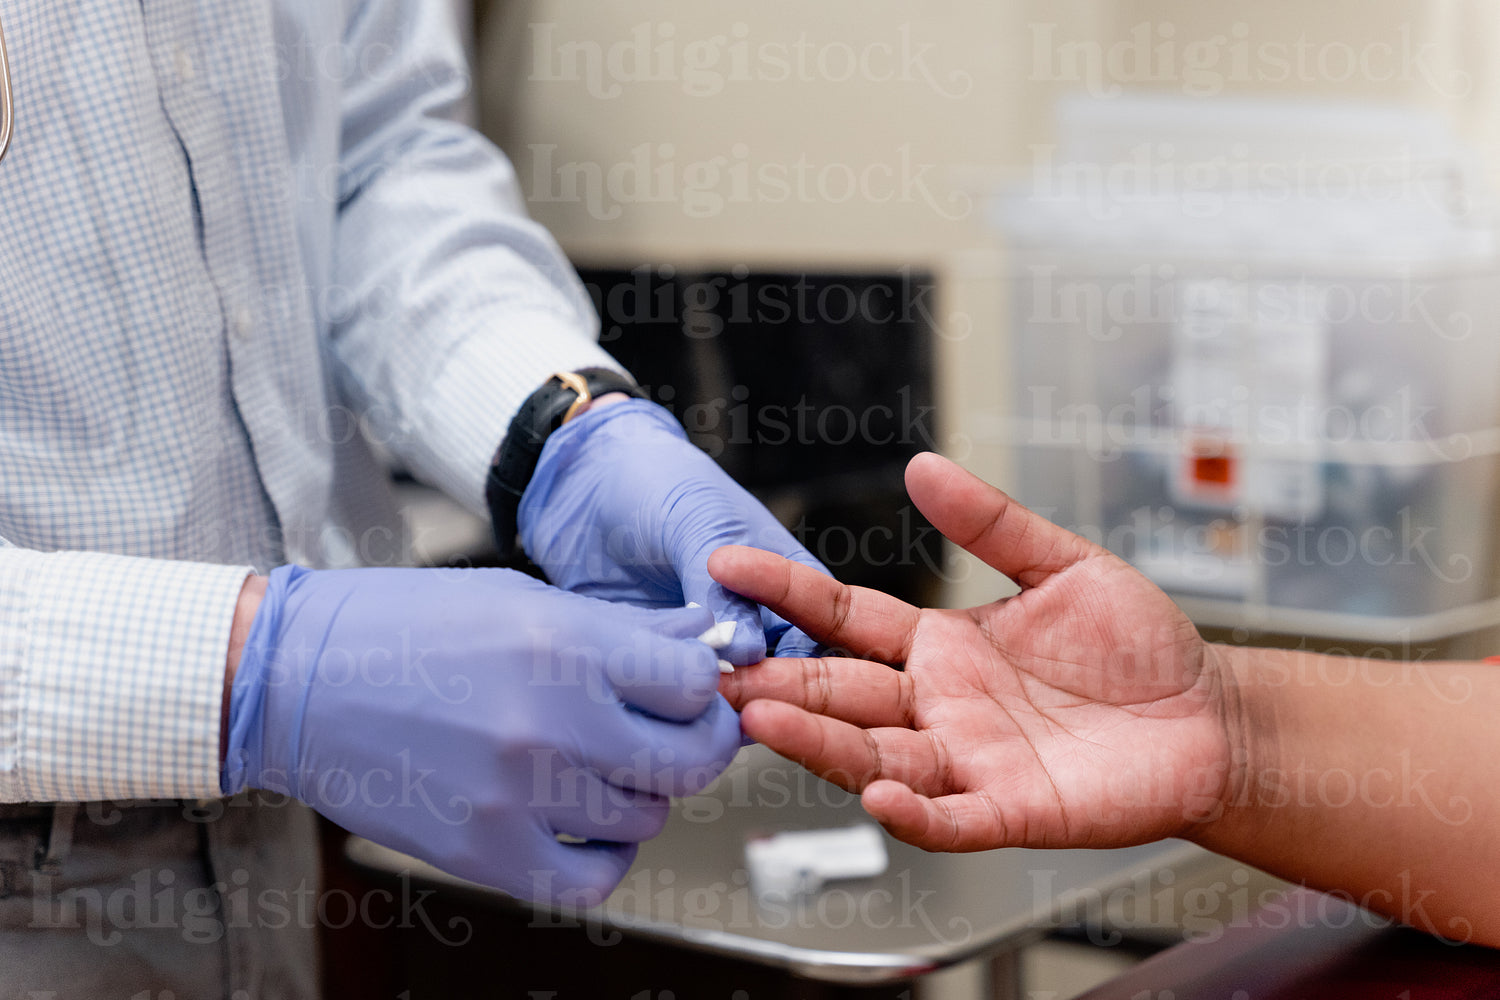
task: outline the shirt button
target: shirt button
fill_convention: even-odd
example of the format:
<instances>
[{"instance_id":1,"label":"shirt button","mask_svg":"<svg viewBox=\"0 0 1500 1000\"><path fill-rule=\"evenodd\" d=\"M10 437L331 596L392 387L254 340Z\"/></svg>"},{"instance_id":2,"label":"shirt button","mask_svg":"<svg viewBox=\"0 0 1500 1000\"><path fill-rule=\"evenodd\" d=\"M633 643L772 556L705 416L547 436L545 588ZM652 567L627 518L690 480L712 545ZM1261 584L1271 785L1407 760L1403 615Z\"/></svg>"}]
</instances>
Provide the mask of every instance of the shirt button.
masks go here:
<instances>
[{"instance_id":1,"label":"shirt button","mask_svg":"<svg viewBox=\"0 0 1500 1000\"><path fill-rule=\"evenodd\" d=\"M193 58L190 52L184 48L179 48L176 53L174 62L178 77L184 83L193 81L195 75L195 67Z\"/></svg>"}]
</instances>

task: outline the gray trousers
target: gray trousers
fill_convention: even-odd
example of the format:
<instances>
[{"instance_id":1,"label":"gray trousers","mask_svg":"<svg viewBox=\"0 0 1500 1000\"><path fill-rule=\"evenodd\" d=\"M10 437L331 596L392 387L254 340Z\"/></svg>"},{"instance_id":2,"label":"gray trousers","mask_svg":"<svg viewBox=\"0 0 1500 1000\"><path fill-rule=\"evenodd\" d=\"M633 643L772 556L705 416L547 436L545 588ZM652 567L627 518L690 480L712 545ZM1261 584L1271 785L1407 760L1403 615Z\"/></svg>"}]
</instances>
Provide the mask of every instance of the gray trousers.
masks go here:
<instances>
[{"instance_id":1,"label":"gray trousers","mask_svg":"<svg viewBox=\"0 0 1500 1000\"><path fill-rule=\"evenodd\" d=\"M251 792L228 800L88 803L80 805L0 805L0 1000L193 1000L218 997L228 1000L308 1000L317 996L318 873L315 828L311 812L297 803Z\"/></svg>"}]
</instances>

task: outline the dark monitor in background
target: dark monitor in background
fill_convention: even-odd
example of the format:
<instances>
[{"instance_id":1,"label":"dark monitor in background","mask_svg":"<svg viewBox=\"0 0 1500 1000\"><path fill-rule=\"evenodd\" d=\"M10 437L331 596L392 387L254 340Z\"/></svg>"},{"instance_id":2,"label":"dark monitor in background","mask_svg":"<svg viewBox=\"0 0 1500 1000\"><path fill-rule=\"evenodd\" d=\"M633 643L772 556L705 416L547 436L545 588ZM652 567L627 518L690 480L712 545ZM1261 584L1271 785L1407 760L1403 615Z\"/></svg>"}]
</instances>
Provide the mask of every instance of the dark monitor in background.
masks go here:
<instances>
[{"instance_id":1,"label":"dark monitor in background","mask_svg":"<svg viewBox=\"0 0 1500 1000\"><path fill-rule=\"evenodd\" d=\"M600 315L602 345L632 371L653 400L673 410L697 444L758 497L844 582L881 589L922 606L937 602L942 538L915 510L905 495L902 472L910 456L936 447L932 338L933 277L924 272L872 273L756 272L740 266L723 272L649 266L580 270Z\"/></svg>"}]
</instances>

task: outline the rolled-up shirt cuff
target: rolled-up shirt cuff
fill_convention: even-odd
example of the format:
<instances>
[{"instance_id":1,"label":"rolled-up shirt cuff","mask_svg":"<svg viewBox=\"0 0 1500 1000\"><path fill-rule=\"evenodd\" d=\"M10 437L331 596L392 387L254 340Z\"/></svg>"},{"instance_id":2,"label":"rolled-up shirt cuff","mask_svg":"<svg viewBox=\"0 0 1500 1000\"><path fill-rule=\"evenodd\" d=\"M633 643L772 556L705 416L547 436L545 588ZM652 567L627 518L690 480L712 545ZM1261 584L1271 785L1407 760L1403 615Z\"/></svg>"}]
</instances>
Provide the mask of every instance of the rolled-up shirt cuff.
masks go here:
<instances>
[{"instance_id":1,"label":"rolled-up shirt cuff","mask_svg":"<svg viewBox=\"0 0 1500 1000\"><path fill-rule=\"evenodd\" d=\"M489 517L484 498L484 485L490 462L520 404L556 371L571 371L587 367L604 367L624 372L617 362L567 320L548 313L512 318L511 322L526 329L526 336L470 337L452 351L432 383L405 456L414 475L441 489L476 515Z\"/></svg>"},{"instance_id":2,"label":"rolled-up shirt cuff","mask_svg":"<svg viewBox=\"0 0 1500 1000\"><path fill-rule=\"evenodd\" d=\"M76 552L45 553L0 547L0 800L11 802L91 801L104 799L207 798L219 796L219 741L226 651L237 600L249 568Z\"/></svg>"}]
</instances>

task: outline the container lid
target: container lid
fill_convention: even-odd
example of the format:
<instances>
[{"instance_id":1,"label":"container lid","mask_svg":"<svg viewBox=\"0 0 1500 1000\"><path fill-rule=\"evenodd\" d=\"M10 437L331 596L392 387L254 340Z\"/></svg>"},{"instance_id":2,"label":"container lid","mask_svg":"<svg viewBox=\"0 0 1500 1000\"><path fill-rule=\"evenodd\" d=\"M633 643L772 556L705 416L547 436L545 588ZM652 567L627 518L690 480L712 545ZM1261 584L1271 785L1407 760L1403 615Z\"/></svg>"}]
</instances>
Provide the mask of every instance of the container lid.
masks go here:
<instances>
[{"instance_id":1,"label":"container lid","mask_svg":"<svg viewBox=\"0 0 1500 1000\"><path fill-rule=\"evenodd\" d=\"M1477 159L1436 116L1416 109L1365 104L1247 99L1206 100L1146 94L1113 98L1068 98L1058 104L1058 143L1035 148L1030 172L993 200L990 218L1007 242L1064 251L1179 254L1250 261L1266 258L1334 266L1352 262L1438 262L1490 258L1496 250Z\"/></svg>"}]
</instances>

